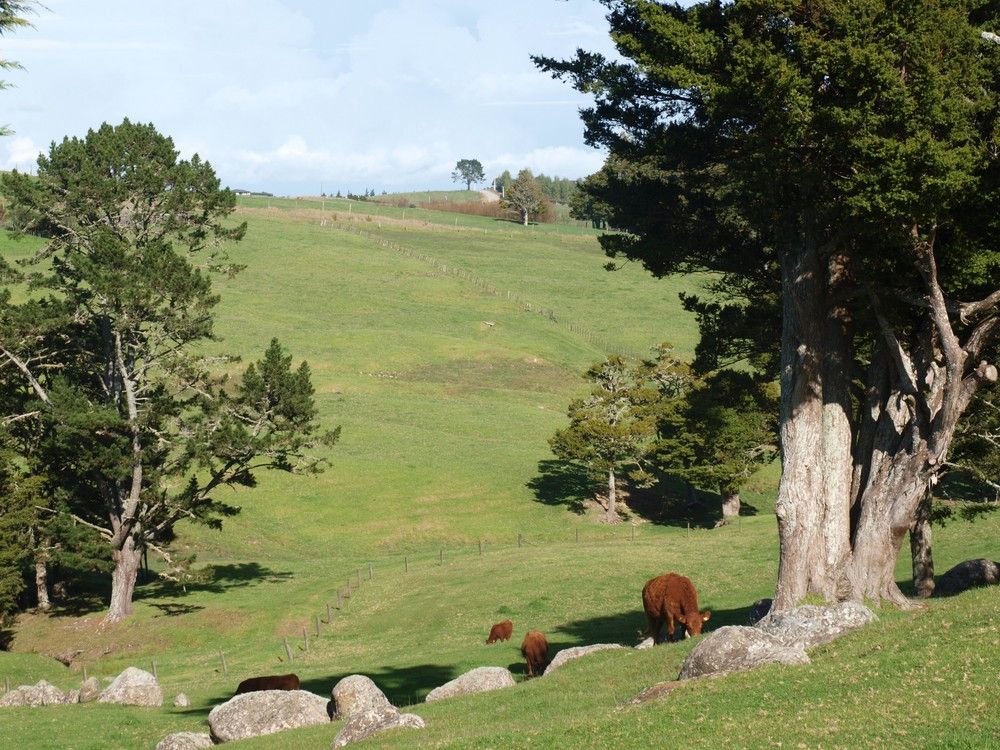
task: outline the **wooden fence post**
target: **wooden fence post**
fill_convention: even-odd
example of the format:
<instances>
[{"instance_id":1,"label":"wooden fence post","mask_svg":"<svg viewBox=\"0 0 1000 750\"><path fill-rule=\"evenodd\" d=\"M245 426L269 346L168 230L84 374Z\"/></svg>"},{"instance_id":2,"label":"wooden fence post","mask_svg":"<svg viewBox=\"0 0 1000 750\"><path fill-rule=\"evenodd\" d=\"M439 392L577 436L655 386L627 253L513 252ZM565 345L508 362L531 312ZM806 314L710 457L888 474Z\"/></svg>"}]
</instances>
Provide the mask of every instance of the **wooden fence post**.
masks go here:
<instances>
[{"instance_id":1,"label":"wooden fence post","mask_svg":"<svg viewBox=\"0 0 1000 750\"><path fill-rule=\"evenodd\" d=\"M286 656L288 661L291 662L294 660L293 653L286 636L283 640Z\"/></svg>"},{"instance_id":2,"label":"wooden fence post","mask_svg":"<svg viewBox=\"0 0 1000 750\"><path fill-rule=\"evenodd\" d=\"M522 545L522 535L519 533L517 537L517 543L519 549Z\"/></svg>"},{"instance_id":3,"label":"wooden fence post","mask_svg":"<svg viewBox=\"0 0 1000 750\"><path fill-rule=\"evenodd\" d=\"M315 616L315 634L318 639L320 636L320 618L317 614L317 616Z\"/></svg>"},{"instance_id":4,"label":"wooden fence post","mask_svg":"<svg viewBox=\"0 0 1000 750\"><path fill-rule=\"evenodd\" d=\"M84 664L83 669L84 680L85 682L88 678L87 668Z\"/></svg>"},{"instance_id":5,"label":"wooden fence post","mask_svg":"<svg viewBox=\"0 0 1000 750\"><path fill-rule=\"evenodd\" d=\"M371 562L369 562L368 565L368 580L372 580L373 576L373 566Z\"/></svg>"},{"instance_id":6,"label":"wooden fence post","mask_svg":"<svg viewBox=\"0 0 1000 750\"><path fill-rule=\"evenodd\" d=\"M439 565L443 565L443 549L439 549Z\"/></svg>"},{"instance_id":7,"label":"wooden fence post","mask_svg":"<svg viewBox=\"0 0 1000 750\"><path fill-rule=\"evenodd\" d=\"M357 568L355 572L356 577L357 587L360 588L361 579L360 572L360 568Z\"/></svg>"},{"instance_id":8,"label":"wooden fence post","mask_svg":"<svg viewBox=\"0 0 1000 750\"><path fill-rule=\"evenodd\" d=\"M326 605L327 619L327 623L331 623L332 621L332 612L330 603L328 602ZM338 595L339 597L339 593L338 591Z\"/></svg>"},{"instance_id":9,"label":"wooden fence post","mask_svg":"<svg viewBox=\"0 0 1000 750\"><path fill-rule=\"evenodd\" d=\"M154 678L158 678L157 667L155 658L151 660L152 673L154 677Z\"/></svg>"},{"instance_id":10,"label":"wooden fence post","mask_svg":"<svg viewBox=\"0 0 1000 750\"><path fill-rule=\"evenodd\" d=\"M482 540L479 540L478 543L479 556L483 556Z\"/></svg>"},{"instance_id":11,"label":"wooden fence post","mask_svg":"<svg viewBox=\"0 0 1000 750\"><path fill-rule=\"evenodd\" d=\"M304 645L304 651L307 652L309 651L309 641L307 627L303 625L302 630Z\"/></svg>"},{"instance_id":12,"label":"wooden fence post","mask_svg":"<svg viewBox=\"0 0 1000 750\"><path fill-rule=\"evenodd\" d=\"M228 673L228 668L226 658L224 652L220 650L219 654L224 675Z\"/></svg>"},{"instance_id":13,"label":"wooden fence post","mask_svg":"<svg viewBox=\"0 0 1000 750\"><path fill-rule=\"evenodd\" d=\"M408 573L408 560L407 556L404 556L404 573Z\"/></svg>"}]
</instances>

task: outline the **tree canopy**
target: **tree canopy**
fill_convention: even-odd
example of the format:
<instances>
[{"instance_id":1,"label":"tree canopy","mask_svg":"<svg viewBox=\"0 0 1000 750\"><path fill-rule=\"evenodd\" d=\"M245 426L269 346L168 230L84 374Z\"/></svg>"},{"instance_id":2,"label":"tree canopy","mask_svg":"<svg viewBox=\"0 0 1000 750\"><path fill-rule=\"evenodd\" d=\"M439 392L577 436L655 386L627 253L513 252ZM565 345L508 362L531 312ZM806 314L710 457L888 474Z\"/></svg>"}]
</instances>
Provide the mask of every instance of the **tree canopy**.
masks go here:
<instances>
[{"instance_id":1,"label":"tree canopy","mask_svg":"<svg viewBox=\"0 0 1000 750\"><path fill-rule=\"evenodd\" d=\"M610 223L622 232L600 238L607 253L639 260L655 275L702 270L717 274L708 295L684 300L698 314L703 334L698 354L702 364L744 361L766 377L780 377L782 476L777 506L781 552L775 607L788 608L812 591L832 599L873 597L907 605L894 580L895 560L921 499L942 469L959 419L979 390L997 380L997 368L983 357L1000 327L1000 256L997 246L1000 151L998 147L1000 47L989 34L1000 26L995 4L971 0L949 3L891 3L878 0L833 0L824 3L765 0L708 1L685 7L641 0L604 0L620 60L581 50L570 60L535 58L538 65L595 97L594 106L583 111L587 142L610 151L602 176L582 188L611 210Z\"/></svg>"},{"instance_id":2,"label":"tree canopy","mask_svg":"<svg viewBox=\"0 0 1000 750\"><path fill-rule=\"evenodd\" d=\"M511 208L520 214L523 224L527 226L531 217L539 213L545 205L545 198L530 169L522 169L514 180L505 191L501 204L506 208Z\"/></svg>"},{"instance_id":3,"label":"tree canopy","mask_svg":"<svg viewBox=\"0 0 1000 750\"><path fill-rule=\"evenodd\" d=\"M171 140L149 125L126 121L53 144L47 156L39 157L37 178L16 172L3 176L2 187L22 223L19 231L41 233L49 241L20 274L7 267L8 278L26 283L36 292L27 302L13 304L9 290L0 295L0 357L8 430L30 473L46 478L48 495L61 497L73 519L100 535L114 564L110 621L129 615L139 559L148 548L167 560L166 575L184 575L185 562L169 551L177 523L184 520L216 526L240 509L218 498L221 487L254 485L257 469L308 470L323 466L311 450L336 439L336 431L319 431L307 364L294 369L277 340L236 378L227 376L236 359L212 354L214 308L218 301L209 276L240 271L227 250L244 236L245 225L231 222L235 196L221 186L210 165L198 158L180 160Z\"/></svg>"},{"instance_id":4,"label":"tree canopy","mask_svg":"<svg viewBox=\"0 0 1000 750\"><path fill-rule=\"evenodd\" d=\"M471 190L471 184L476 183L482 183L485 179L485 173L482 165L477 159L460 159L456 164L455 169L452 174L453 181L458 182L465 182L467 186L467 190Z\"/></svg>"}]
</instances>

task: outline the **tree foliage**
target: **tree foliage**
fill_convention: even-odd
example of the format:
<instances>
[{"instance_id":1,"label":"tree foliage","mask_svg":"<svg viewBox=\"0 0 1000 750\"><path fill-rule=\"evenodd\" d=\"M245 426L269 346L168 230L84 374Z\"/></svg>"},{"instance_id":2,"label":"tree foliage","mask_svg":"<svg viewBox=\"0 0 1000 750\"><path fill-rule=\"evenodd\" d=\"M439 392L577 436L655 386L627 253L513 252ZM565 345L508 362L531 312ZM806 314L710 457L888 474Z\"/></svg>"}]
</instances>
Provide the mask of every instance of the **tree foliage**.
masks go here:
<instances>
[{"instance_id":1,"label":"tree foliage","mask_svg":"<svg viewBox=\"0 0 1000 750\"><path fill-rule=\"evenodd\" d=\"M471 184L476 183L482 183L485 179L485 173L482 165L477 159L460 159L456 164L455 169L452 174L453 181L458 182L465 182L467 186L467 190L471 190Z\"/></svg>"},{"instance_id":2,"label":"tree foliage","mask_svg":"<svg viewBox=\"0 0 1000 750\"><path fill-rule=\"evenodd\" d=\"M569 427L559 430L550 440L550 446L557 458L581 464L595 478L607 478L609 491L606 518L610 522L617 522L616 495L618 479L627 474L632 480L641 484L648 482L650 476L644 468L644 460L654 437L655 420L652 408L659 395L641 368L631 365L622 357L612 356L594 365L584 374L592 386L589 396L572 401L568 409Z\"/></svg>"},{"instance_id":3,"label":"tree foliage","mask_svg":"<svg viewBox=\"0 0 1000 750\"><path fill-rule=\"evenodd\" d=\"M37 179L16 172L3 176L3 191L26 220L21 230L42 233L49 241L28 266L24 279L36 293L28 302L13 305L9 293L0 297L0 367L4 372L10 428L30 469L50 481L49 495L62 497L73 519L100 534L114 563L110 620L129 614L139 557L149 548L167 560L167 575L184 575L185 561L176 559L167 548L181 519L216 527L239 509L218 497L222 487L253 486L257 469L317 470L323 463L311 450L336 439L336 432L319 432L307 365L295 369L276 341L234 381L221 372L233 358L208 356L206 345L214 341L213 316L218 297L211 289L212 272L238 273L226 249L243 236L246 226L227 219L236 205L233 193L221 187L210 165L196 157L180 161L171 141L152 126L125 121L119 126L104 125L82 138L66 138L39 159Z\"/></svg>"},{"instance_id":4,"label":"tree foliage","mask_svg":"<svg viewBox=\"0 0 1000 750\"><path fill-rule=\"evenodd\" d=\"M531 217L540 213L545 205L545 198L530 169L522 169L514 180L505 191L501 203L503 207L515 210L520 214L523 224L527 226Z\"/></svg>"},{"instance_id":5,"label":"tree foliage","mask_svg":"<svg viewBox=\"0 0 1000 750\"><path fill-rule=\"evenodd\" d=\"M949 3L891 3L878 0L700 2L687 7L640 0L604 0L620 59L582 51L569 61L536 58L538 65L595 97L594 106L583 111L587 141L610 151L602 176L582 188L612 211L609 222L622 232L600 238L607 253L639 260L655 275L708 270L716 275L707 295L684 300L698 314L702 332L698 366L707 369L742 360L764 377L780 377L783 471L777 506L781 544L777 607L787 608L811 591L833 598L882 598L906 606L893 578L896 556L921 499L944 465L959 419L980 389L996 380L997 370L984 357L1000 326L1000 254L996 250L1000 216L994 208L1000 195L999 99L1000 47L987 34L1000 26L996 5L972 0Z\"/></svg>"}]
</instances>

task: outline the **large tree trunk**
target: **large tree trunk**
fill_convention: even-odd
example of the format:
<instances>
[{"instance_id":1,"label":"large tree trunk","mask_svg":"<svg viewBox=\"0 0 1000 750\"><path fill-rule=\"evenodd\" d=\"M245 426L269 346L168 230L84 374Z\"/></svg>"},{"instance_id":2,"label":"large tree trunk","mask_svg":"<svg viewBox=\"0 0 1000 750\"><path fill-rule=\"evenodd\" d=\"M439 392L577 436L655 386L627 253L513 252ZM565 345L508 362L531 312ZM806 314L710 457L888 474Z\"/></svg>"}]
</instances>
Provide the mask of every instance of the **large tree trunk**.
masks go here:
<instances>
[{"instance_id":1,"label":"large tree trunk","mask_svg":"<svg viewBox=\"0 0 1000 750\"><path fill-rule=\"evenodd\" d=\"M610 468L608 471L608 499L605 519L607 523L618 523L620 520L616 508L617 496L616 479L614 469Z\"/></svg>"},{"instance_id":2,"label":"large tree trunk","mask_svg":"<svg viewBox=\"0 0 1000 750\"><path fill-rule=\"evenodd\" d=\"M728 523L740 515L741 501L739 491L724 491L721 509L722 513L722 524Z\"/></svg>"},{"instance_id":3,"label":"large tree trunk","mask_svg":"<svg viewBox=\"0 0 1000 750\"><path fill-rule=\"evenodd\" d=\"M785 254L782 265L783 319L781 361L781 427L782 472L776 509L779 531L779 573L773 610L778 611L792 607L811 592L833 599L841 589L848 548L851 467L850 448L850 421L847 408L846 368L840 359L846 342L838 320L830 321L824 293L828 272L817 248L808 246L800 252Z\"/></svg>"},{"instance_id":4,"label":"large tree trunk","mask_svg":"<svg viewBox=\"0 0 1000 750\"><path fill-rule=\"evenodd\" d=\"M37 552L35 556L35 583L37 595L37 606L38 610L45 612L49 611L51 607L48 588L48 572L47 567L49 554L45 552Z\"/></svg>"},{"instance_id":5,"label":"large tree trunk","mask_svg":"<svg viewBox=\"0 0 1000 750\"><path fill-rule=\"evenodd\" d=\"M928 489L918 506L916 516L910 530L910 541L913 583L916 594L923 599L932 596L935 587L933 558L932 553L932 533L930 520L932 501L932 494Z\"/></svg>"},{"instance_id":6,"label":"large tree trunk","mask_svg":"<svg viewBox=\"0 0 1000 750\"><path fill-rule=\"evenodd\" d=\"M142 551L136 548L133 537L129 536L121 549L113 552L114 569L112 575L112 588L110 606L104 622L115 623L132 614L132 604L139 566L141 561Z\"/></svg>"}]
</instances>

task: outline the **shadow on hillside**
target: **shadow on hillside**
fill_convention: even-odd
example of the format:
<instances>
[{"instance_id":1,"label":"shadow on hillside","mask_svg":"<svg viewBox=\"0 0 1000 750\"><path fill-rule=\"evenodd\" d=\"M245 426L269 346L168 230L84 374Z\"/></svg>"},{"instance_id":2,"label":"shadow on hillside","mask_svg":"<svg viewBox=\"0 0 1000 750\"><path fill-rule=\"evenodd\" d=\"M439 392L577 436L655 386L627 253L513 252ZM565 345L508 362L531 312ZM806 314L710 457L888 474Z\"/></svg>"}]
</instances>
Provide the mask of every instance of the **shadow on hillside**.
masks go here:
<instances>
[{"instance_id":1,"label":"shadow on hillside","mask_svg":"<svg viewBox=\"0 0 1000 750\"><path fill-rule=\"evenodd\" d=\"M667 479L649 488L631 488L626 501L630 510L637 515L657 525L685 528L687 527L709 529L715 528L721 518L722 497L717 493L689 487L685 482ZM754 516L758 514L757 508L744 501L741 505L740 516Z\"/></svg>"},{"instance_id":2,"label":"shadow on hillside","mask_svg":"<svg viewBox=\"0 0 1000 750\"><path fill-rule=\"evenodd\" d=\"M640 606L634 609L614 614L582 619L563 624L554 630L555 634L567 636L566 642L557 638L550 642L550 657L562 648L597 643L620 643L627 646L637 644L646 636L641 634L647 626L645 614ZM701 609L712 611L711 619L705 626L705 633L730 625L747 625L753 602L749 603L744 607L729 609L713 609L710 602L700 602Z\"/></svg>"},{"instance_id":3,"label":"shadow on hillside","mask_svg":"<svg viewBox=\"0 0 1000 750\"><path fill-rule=\"evenodd\" d=\"M570 510L578 514L583 514L585 510L585 502L595 496L599 486L581 467L571 462L549 459L538 462L538 475L526 483L527 487L533 491L538 502L548 505L565 505Z\"/></svg>"},{"instance_id":4,"label":"shadow on hillside","mask_svg":"<svg viewBox=\"0 0 1000 750\"><path fill-rule=\"evenodd\" d=\"M287 571L276 571L255 562L218 565L210 565L196 571L194 579L183 584L163 579L155 579L136 588L136 599L177 598L193 593L223 593L231 589L266 583L276 583L291 579L293 574Z\"/></svg>"}]
</instances>

